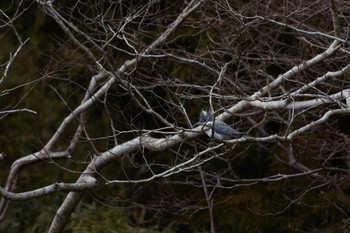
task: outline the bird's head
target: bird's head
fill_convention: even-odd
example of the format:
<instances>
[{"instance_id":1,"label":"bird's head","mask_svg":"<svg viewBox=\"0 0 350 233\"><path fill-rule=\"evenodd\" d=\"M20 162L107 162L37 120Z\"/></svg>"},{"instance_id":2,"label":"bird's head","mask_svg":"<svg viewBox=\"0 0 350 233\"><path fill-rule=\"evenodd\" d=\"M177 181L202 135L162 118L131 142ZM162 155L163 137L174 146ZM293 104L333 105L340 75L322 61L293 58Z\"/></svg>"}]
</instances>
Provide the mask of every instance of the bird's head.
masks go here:
<instances>
[{"instance_id":1,"label":"bird's head","mask_svg":"<svg viewBox=\"0 0 350 233\"><path fill-rule=\"evenodd\" d=\"M213 114L212 110L202 109L202 110L199 117L199 122L203 123L208 121L212 120Z\"/></svg>"}]
</instances>

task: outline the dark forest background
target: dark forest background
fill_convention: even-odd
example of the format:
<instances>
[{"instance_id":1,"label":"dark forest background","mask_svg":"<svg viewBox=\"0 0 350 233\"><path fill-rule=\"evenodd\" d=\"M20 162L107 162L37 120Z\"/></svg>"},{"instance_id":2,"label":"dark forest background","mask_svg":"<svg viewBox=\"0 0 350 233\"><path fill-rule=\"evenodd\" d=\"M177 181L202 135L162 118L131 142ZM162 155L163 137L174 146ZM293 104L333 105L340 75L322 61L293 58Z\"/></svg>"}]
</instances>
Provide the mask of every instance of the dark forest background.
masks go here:
<instances>
[{"instance_id":1,"label":"dark forest background","mask_svg":"<svg viewBox=\"0 0 350 233\"><path fill-rule=\"evenodd\" d=\"M64 232L324 232L345 232L349 230L350 198L349 173L350 130L346 98L350 86L348 67L350 59L348 46L350 2L341 0L295 1L243 1L236 0L204 1L156 48L146 51L172 24L190 3L186 1L164 1L160 0L138 1L54 1L51 8L40 1L1 1L0 54L0 150L5 156L0 162L0 185L5 186L14 163L20 159L42 150L68 115L81 105L93 76L104 70L107 76L97 82L94 93L114 76L117 80L84 111L84 120L77 115L59 136L49 151L63 151L70 145L79 125L84 126L73 150L69 150L69 156L57 159L46 157L24 166L18 177L14 193L29 191L57 182L75 182L93 158L116 146L145 134L159 139L189 131L203 108L214 108L215 114L236 129L249 135L248 139L225 143L215 141L203 134L190 138L185 137L181 143L156 151L145 147L129 152L110 162L97 172L98 186L86 192L70 217ZM0 223L0 232L47 232L58 208L67 197L67 192L55 193L24 201L11 201ZM186 161L208 148L212 148L181 171L144 182L126 183L119 180L144 180ZM268 86L296 66L290 77L274 86ZM117 71L132 58L140 59L122 72ZM266 86L266 94L257 98L251 96ZM274 101L285 104L278 107L263 105ZM330 111L330 116L318 124L310 125L323 117ZM317 56L321 58L311 64L306 63ZM57 19L50 9L54 9L61 18ZM325 54L333 42L332 52ZM245 104L243 108L234 108L241 103ZM311 125L307 130L297 130ZM323 79L312 85L313 80ZM63 22L65 29L57 22Z\"/></svg>"}]
</instances>

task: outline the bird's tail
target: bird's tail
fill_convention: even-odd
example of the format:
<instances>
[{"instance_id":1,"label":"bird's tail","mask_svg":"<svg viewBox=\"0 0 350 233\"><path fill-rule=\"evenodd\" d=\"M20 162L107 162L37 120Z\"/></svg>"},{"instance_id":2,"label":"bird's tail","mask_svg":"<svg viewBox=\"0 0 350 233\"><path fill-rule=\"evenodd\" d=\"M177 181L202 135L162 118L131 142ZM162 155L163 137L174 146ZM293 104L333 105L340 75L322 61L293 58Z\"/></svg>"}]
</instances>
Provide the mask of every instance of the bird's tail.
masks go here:
<instances>
[{"instance_id":1,"label":"bird's tail","mask_svg":"<svg viewBox=\"0 0 350 233\"><path fill-rule=\"evenodd\" d=\"M246 133L240 132L238 132L231 138L236 139L240 138L244 136L248 136L248 134Z\"/></svg>"}]
</instances>

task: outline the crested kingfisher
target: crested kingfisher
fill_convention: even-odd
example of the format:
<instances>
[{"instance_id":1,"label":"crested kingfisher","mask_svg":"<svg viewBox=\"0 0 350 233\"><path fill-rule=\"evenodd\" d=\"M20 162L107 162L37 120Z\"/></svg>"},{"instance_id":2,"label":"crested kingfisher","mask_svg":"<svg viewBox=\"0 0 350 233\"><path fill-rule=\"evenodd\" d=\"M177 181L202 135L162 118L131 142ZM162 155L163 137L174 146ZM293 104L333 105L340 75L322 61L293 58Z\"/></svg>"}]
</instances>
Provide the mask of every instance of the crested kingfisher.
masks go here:
<instances>
[{"instance_id":1,"label":"crested kingfisher","mask_svg":"<svg viewBox=\"0 0 350 233\"><path fill-rule=\"evenodd\" d=\"M220 141L231 139L235 139L240 138L246 134L235 130L230 126L224 122L220 120L214 118L213 113L211 110L207 110L203 109L200 114L199 121L199 122L194 125L194 127L199 125L208 126L209 130L208 128L204 133L210 137L215 137L213 138L217 140Z\"/></svg>"}]
</instances>

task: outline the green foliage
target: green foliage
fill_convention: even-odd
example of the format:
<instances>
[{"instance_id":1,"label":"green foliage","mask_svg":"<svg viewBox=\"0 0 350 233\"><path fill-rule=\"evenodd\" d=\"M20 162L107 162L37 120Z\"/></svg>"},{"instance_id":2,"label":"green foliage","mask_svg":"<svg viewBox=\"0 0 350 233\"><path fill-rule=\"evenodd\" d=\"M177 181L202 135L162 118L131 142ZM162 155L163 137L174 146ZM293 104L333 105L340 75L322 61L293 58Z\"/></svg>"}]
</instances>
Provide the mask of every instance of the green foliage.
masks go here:
<instances>
[{"instance_id":1,"label":"green foliage","mask_svg":"<svg viewBox=\"0 0 350 233\"><path fill-rule=\"evenodd\" d=\"M55 213L57 207L62 200L62 199L57 196L61 195L56 195L54 196L48 196L33 200L22 202L14 202L10 203L9 210L7 214L7 218L0 224L0 232L7 233L20 233L24 232L29 233L37 233L46 232L52 220L52 217ZM60 196L63 197L63 195Z\"/></svg>"},{"instance_id":2,"label":"green foliage","mask_svg":"<svg viewBox=\"0 0 350 233\"><path fill-rule=\"evenodd\" d=\"M131 221L127 214L131 211L124 211L119 208L114 208L106 206L101 206L95 203L90 204L81 204L76 210L72 216L68 225L66 228L66 232L74 233L78 233L82 232L87 233L169 233L174 232L173 226L169 225L165 228L159 229L159 226L155 225L147 227L147 220L145 220L145 211L137 212L133 214L133 221Z\"/></svg>"}]
</instances>

